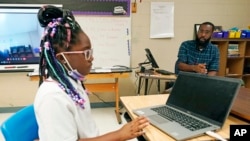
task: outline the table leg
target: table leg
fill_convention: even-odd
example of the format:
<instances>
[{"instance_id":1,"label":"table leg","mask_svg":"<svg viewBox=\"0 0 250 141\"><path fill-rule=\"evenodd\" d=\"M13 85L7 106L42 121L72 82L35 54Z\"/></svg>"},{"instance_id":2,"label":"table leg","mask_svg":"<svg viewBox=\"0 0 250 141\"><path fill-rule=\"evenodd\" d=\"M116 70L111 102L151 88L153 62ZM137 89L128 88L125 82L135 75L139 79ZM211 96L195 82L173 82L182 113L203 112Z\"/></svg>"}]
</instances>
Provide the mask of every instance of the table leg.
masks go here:
<instances>
[{"instance_id":1,"label":"table leg","mask_svg":"<svg viewBox=\"0 0 250 141\"><path fill-rule=\"evenodd\" d=\"M118 122L120 125L122 122L120 112L119 101L119 97L120 99L119 95L118 80L118 78L115 78L115 111Z\"/></svg>"},{"instance_id":2,"label":"table leg","mask_svg":"<svg viewBox=\"0 0 250 141\"><path fill-rule=\"evenodd\" d=\"M157 83L158 94L160 94L160 78L159 80L158 78Z\"/></svg>"},{"instance_id":3,"label":"table leg","mask_svg":"<svg viewBox=\"0 0 250 141\"><path fill-rule=\"evenodd\" d=\"M137 93L139 95L140 94L141 84L141 79L142 79L139 75L139 80Z\"/></svg>"},{"instance_id":4,"label":"table leg","mask_svg":"<svg viewBox=\"0 0 250 141\"><path fill-rule=\"evenodd\" d=\"M148 94L147 90L148 92L148 80L149 79L145 78L145 88L144 95L147 95Z\"/></svg>"}]
</instances>

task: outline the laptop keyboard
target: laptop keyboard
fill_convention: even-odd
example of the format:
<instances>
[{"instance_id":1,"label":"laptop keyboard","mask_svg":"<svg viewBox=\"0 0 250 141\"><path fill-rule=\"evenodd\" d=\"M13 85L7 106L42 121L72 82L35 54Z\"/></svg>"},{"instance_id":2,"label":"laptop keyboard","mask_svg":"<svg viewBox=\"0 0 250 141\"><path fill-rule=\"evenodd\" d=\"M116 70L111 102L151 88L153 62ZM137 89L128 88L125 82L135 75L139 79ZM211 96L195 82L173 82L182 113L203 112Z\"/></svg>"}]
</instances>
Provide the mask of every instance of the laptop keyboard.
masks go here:
<instances>
[{"instance_id":1,"label":"laptop keyboard","mask_svg":"<svg viewBox=\"0 0 250 141\"><path fill-rule=\"evenodd\" d=\"M182 126L183 126L192 131L193 131L204 128L209 127L210 125L194 118L192 117L190 117L184 114L174 110L168 107L164 106L160 107L152 108L152 110L156 112L161 116L171 121L173 121L177 122Z\"/></svg>"}]
</instances>

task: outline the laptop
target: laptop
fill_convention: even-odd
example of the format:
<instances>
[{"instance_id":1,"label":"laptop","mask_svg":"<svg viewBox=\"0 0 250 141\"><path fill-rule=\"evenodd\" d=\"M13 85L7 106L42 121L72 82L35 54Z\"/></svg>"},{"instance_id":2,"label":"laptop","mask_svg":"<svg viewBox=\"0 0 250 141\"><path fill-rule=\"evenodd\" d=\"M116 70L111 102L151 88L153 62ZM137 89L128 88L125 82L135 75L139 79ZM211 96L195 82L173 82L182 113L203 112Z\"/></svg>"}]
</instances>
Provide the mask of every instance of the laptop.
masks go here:
<instances>
[{"instance_id":1,"label":"laptop","mask_svg":"<svg viewBox=\"0 0 250 141\"><path fill-rule=\"evenodd\" d=\"M173 138L177 140L184 140L192 138L198 136L202 135L208 131L215 131L221 129L224 123L228 116L234 100L238 92L241 85L240 79L215 76L208 76L203 74L184 72L179 72L179 73L168 99L164 105L155 106L132 110L137 115L141 115L145 116L149 119L151 124L164 132ZM164 111L160 114L157 112Z\"/></svg>"}]
</instances>

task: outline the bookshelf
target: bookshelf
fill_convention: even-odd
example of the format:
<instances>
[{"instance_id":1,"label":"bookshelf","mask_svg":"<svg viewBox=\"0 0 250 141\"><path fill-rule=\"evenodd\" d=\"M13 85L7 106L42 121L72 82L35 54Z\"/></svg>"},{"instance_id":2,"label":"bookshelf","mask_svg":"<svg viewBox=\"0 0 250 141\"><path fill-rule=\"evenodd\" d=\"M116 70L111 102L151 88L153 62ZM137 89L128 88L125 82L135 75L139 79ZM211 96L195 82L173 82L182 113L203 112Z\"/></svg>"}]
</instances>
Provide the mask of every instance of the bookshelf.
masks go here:
<instances>
[{"instance_id":1,"label":"bookshelf","mask_svg":"<svg viewBox=\"0 0 250 141\"><path fill-rule=\"evenodd\" d=\"M212 37L211 42L219 48L220 54L220 66L218 74L220 76L230 77L239 78L243 80L245 84L245 87L250 88L250 38L244 38L246 39L238 38L213 38Z\"/></svg>"}]
</instances>

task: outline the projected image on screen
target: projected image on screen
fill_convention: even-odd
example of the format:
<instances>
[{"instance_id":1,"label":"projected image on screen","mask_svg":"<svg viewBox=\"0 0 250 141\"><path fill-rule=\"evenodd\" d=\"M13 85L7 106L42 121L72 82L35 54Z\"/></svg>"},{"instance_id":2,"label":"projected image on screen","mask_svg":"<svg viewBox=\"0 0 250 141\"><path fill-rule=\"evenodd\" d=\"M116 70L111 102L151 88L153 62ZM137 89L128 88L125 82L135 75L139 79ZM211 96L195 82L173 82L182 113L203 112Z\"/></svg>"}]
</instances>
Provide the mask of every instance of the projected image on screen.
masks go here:
<instances>
[{"instance_id":1,"label":"projected image on screen","mask_svg":"<svg viewBox=\"0 0 250 141\"><path fill-rule=\"evenodd\" d=\"M37 26L36 15L34 14L9 14L1 13L0 16L1 21L0 22L0 26L2 27L0 30L0 63L3 64L10 64L31 63L38 63L39 57L39 51L40 33L38 25Z\"/></svg>"},{"instance_id":2,"label":"projected image on screen","mask_svg":"<svg viewBox=\"0 0 250 141\"><path fill-rule=\"evenodd\" d=\"M14 7L16 8L7 7L9 8L0 8L0 64L0 70L8 68L10 65L14 68L18 68L18 65L24 65L27 67L35 64L39 65L39 56L40 52L39 49L41 37L43 29L40 26L37 17L38 8L34 9L28 7L24 8L20 8Z\"/></svg>"}]
</instances>

